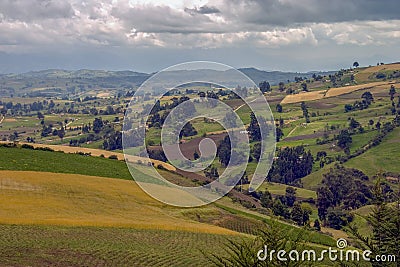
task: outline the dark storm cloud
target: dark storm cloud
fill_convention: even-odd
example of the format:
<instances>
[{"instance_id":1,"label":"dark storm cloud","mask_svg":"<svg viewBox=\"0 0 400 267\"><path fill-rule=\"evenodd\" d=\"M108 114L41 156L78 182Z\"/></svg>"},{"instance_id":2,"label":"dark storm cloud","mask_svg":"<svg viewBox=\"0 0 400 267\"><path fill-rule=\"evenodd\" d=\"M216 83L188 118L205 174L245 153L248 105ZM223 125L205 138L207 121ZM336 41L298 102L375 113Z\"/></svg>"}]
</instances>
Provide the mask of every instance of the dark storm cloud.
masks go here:
<instances>
[{"instance_id":1,"label":"dark storm cloud","mask_svg":"<svg viewBox=\"0 0 400 267\"><path fill-rule=\"evenodd\" d=\"M68 1L37 0L0 0L0 14L3 19L14 20L26 21L41 20L52 18L70 18L74 16L74 11L71 5Z\"/></svg>"},{"instance_id":2,"label":"dark storm cloud","mask_svg":"<svg viewBox=\"0 0 400 267\"><path fill-rule=\"evenodd\" d=\"M113 8L111 14L113 17L117 18L123 22L126 28L139 32L156 33L190 33L213 32L221 32L222 30L207 16L203 14L198 14L194 17L192 13L190 14L181 10L174 9L168 6L147 6L127 7L123 5L118 5Z\"/></svg>"},{"instance_id":3,"label":"dark storm cloud","mask_svg":"<svg viewBox=\"0 0 400 267\"><path fill-rule=\"evenodd\" d=\"M188 60L215 60L240 67L245 66L258 66L262 68L284 69L290 66L291 70L319 69L323 67L335 68L356 60L363 64L398 60L393 58L400 44L400 0L208 0L176 0L172 1L148 0L0 0L0 72L16 71L23 68L27 70L57 67L76 68L129 68L154 71L172 64Z\"/></svg>"},{"instance_id":4,"label":"dark storm cloud","mask_svg":"<svg viewBox=\"0 0 400 267\"><path fill-rule=\"evenodd\" d=\"M185 12L187 12L191 14L215 14L220 13L220 10L217 8L212 6L208 6L206 5L204 6L192 8L184 8Z\"/></svg>"},{"instance_id":5,"label":"dark storm cloud","mask_svg":"<svg viewBox=\"0 0 400 267\"><path fill-rule=\"evenodd\" d=\"M351 21L386 20L400 19L400 4L398 0L306 0L302 1L296 0L224 0L220 8L225 17L232 18L245 23L273 25L278 26L289 26L294 24L315 23L329 23Z\"/></svg>"}]
</instances>

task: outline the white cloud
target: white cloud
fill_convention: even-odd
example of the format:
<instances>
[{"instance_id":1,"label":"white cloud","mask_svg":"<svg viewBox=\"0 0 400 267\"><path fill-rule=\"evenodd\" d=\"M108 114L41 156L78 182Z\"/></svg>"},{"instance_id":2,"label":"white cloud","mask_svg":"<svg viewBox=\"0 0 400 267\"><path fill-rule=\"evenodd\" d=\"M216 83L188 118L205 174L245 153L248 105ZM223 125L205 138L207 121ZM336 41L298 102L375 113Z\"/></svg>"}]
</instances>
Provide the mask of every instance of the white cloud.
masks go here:
<instances>
[{"instance_id":1,"label":"white cloud","mask_svg":"<svg viewBox=\"0 0 400 267\"><path fill-rule=\"evenodd\" d=\"M239 49L245 53L251 50L270 48L282 55L294 53L296 47L306 47L311 51L319 47L343 49L348 45L355 47L366 47L371 46L392 47L400 45L400 20L399 5L393 5L398 1L390 0L380 1L366 0L362 6L358 6L361 0L341 0L328 2L313 0L302 1L286 0L177 0L170 1L154 0L67 0L63 1L49 0L1 0L0 5L0 52L15 53L45 53L62 49L75 49L82 46L89 51L93 49L118 49L122 51L145 48L177 50L194 48L207 50L228 48ZM358 8L358 13L351 11Z\"/></svg>"}]
</instances>

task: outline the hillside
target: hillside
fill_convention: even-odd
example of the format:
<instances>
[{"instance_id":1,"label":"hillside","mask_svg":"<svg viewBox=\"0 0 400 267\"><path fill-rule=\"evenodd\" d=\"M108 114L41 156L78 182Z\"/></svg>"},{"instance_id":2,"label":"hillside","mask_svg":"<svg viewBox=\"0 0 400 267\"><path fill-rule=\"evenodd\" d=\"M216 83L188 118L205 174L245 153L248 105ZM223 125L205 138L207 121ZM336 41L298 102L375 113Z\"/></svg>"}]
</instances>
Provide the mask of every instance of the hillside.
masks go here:
<instances>
[{"instance_id":1,"label":"hillside","mask_svg":"<svg viewBox=\"0 0 400 267\"><path fill-rule=\"evenodd\" d=\"M72 244L63 245L57 242L50 242L48 236L58 236L65 232L86 244L88 253L84 258L108 263L114 260L108 255L115 247L126 246L127 242L124 238L117 242L110 235L136 236L142 239L124 250L133 258L143 262L162 266L172 264L184 266L196 256L201 264L208 260L196 252L183 256L185 246L177 246L176 251L181 261L175 261L157 244L173 243L182 238L192 245L199 241L198 248L207 250L208 242L223 244L224 239L253 238L259 228L276 220L280 227L296 234L306 228L302 242L318 248L334 244L334 238L344 237L354 244L346 232L347 215L351 216L366 236L370 234L361 210L372 205L371 191L377 174L381 174L389 191L397 193L396 177L400 177L400 170L396 161L400 154L399 137L400 107L399 82L400 64L388 64L378 66L341 70L335 73L297 73L265 72L253 69L241 69L257 79L268 79L272 86L264 88L264 94L272 110L279 138L272 168L256 193L248 193L249 182L257 166L257 147L260 143L249 130L251 156L244 176L231 193L215 203L197 208L174 208L158 202L147 195L132 181L132 174L137 181L144 182L156 190L161 190L172 199L192 200L193 196L164 187L150 173L151 164L140 156L130 158L136 165L131 174L123 160L122 134L125 111L135 89L133 80L127 83L126 77L144 78L142 73L81 70L74 72L54 70L18 75L6 75L2 77L7 97L1 97L0 138L0 152L4 160L0 160L0 204L6 207L0 211L0 234L12 229L18 236L27 231L28 235L17 249L20 253L42 231L44 236L39 238L43 243L27 255L34 255L39 263L54 262L54 256L44 256L53 248L61 253L66 265L77 264L73 259L77 252L71 249ZM202 83L180 86L175 93L162 98L159 106L146 121L146 147L158 172L169 181L184 186L200 186L218 178L225 171L224 154L218 154L208 169L194 173L182 171L171 165L162 153L160 133L163 125L162 119L182 100L198 97L199 92L205 92L233 109L247 127L254 123L249 106L236 96ZM339 210L343 217L321 217L319 191L327 174L347 178L340 185L350 192L358 190L357 185L363 186L360 195L367 196L350 208L341 204L350 202L340 199L328 211ZM191 133L181 137L179 147L188 159L194 160L199 153L199 144L205 137L215 142L217 149L223 149L226 133L216 121L197 118L191 121ZM140 243L151 248L154 254L139 259L135 253L141 250ZM33 84L15 89L16 96L11 96L8 85L18 86L30 78ZM16 253L0 264L26 263L28 258L18 261ZM207 74L209 69L191 73L194 78ZM163 255L158 263L149 257L158 253ZM101 237L108 238L104 246L98 244ZM135 155L143 155L141 148L134 148ZM116 262L126 263L119 253ZM295 81L281 80L291 75ZM143 120L140 112L133 120ZM214 79L218 79L220 73L212 72ZM91 235L87 237L81 233L86 229ZM51 85L53 81L60 82L59 87ZM178 71L171 74L178 77L182 74ZM346 182L354 178L358 179L352 184ZM78 80L82 88L72 84ZM318 221L322 229L314 228ZM65 87L65 82L71 83L69 89ZM0 242L0 249L6 246Z\"/></svg>"},{"instance_id":2,"label":"hillside","mask_svg":"<svg viewBox=\"0 0 400 267\"><path fill-rule=\"evenodd\" d=\"M175 230L211 233L218 234L233 234L235 233L226 229L187 220L181 215L179 209L170 208L153 199L144 192L132 181L71 174L59 174L39 172L0 171L0 201L3 207L0 212L0 224L29 224L52 225L128 227L138 229L152 229ZM176 195L180 192L171 191L171 197L191 198L191 195ZM156 191L158 185L153 185Z\"/></svg>"},{"instance_id":3,"label":"hillside","mask_svg":"<svg viewBox=\"0 0 400 267\"><path fill-rule=\"evenodd\" d=\"M0 75L0 92L3 97L15 97L19 96L42 97L57 96L61 98L67 96L71 98L76 97L93 96L105 93L109 96L115 96L127 90L136 89L146 80L154 74L150 74L131 71L80 70L73 71L69 70L53 69L48 70L38 71L17 74L6 74ZM315 73L302 73L271 71L264 71L253 68L243 68L239 70L248 76L258 84L259 83L266 80L275 85L282 81L293 81L295 77L304 77L309 78ZM184 73L177 71L176 74L177 79L184 74L188 78L196 80L200 73L184 71ZM200 77L207 75L207 77L214 77L216 81L221 74L217 71L211 71L204 70ZM326 75L334 72L321 72L316 74Z\"/></svg>"}]
</instances>

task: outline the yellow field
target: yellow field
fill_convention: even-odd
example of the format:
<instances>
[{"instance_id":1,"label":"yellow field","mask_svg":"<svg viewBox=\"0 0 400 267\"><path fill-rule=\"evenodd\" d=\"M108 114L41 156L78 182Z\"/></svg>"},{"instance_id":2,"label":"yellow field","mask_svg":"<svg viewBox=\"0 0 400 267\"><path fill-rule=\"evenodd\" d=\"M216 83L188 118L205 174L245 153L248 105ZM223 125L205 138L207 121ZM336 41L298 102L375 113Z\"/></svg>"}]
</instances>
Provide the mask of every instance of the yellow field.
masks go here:
<instances>
[{"instance_id":1,"label":"yellow field","mask_svg":"<svg viewBox=\"0 0 400 267\"><path fill-rule=\"evenodd\" d=\"M110 97L110 93L106 92L102 92L104 93L98 93L97 96L99 98L106 98Z\"/></svg>"},{"instance_id":2,"label":"yellow field","mask_svg":"<svg viewBox=\"0 0 400 267\"><path fill-rule=\"evenodd\" d=\"M376 66L371 67L364 69L357 73L355 75L356 80L359 82L367 81L372 74L380 72L389 71L400 70L400 64L398 63L394 63L396 64L388 64Z\"/></svg>"},{"instance_id":3,"label":"yellow field","mask_svg":"<svg viewBox=\"0 0 400 267\"><path fill-rule=\"evenodd\" d=\"M53 149L55 151L61 151L65 153L89 153L93 156L98 156L104 155L104 157L108 157L114 155L118 157L118 160L124 160L124 153L117 153L112 151L108 151L99 149L95 149L79 147L75 147L60 145L36 144L38 143L22 143L22 142L18 144L27 144L32 146L36 148L39 147L45 148L46 147ZM162 165L166 169L172 171L176 171L175 167L167 163L157 160L151 159L155 166ZM147 163L149 161L144 158L133 156L128 155L127 158L128 161L136 163L140 159L143 163ZM7 142L0 142L1 143L9 143Z\"/></svg>"},{"instance_id":4,"label":"yellow field","mask_svg":"<svg viewBox=\"0 0 400 267\"><path fill-rule=\"evenodd\" d=\"M388 70L400 70L400 63L396 63L392 64L388 64L376 66L370 67L366 69L361 71L360 73L364 73L368 72L369 73L373 73Z\"/></svg>"},{"instance_id":5,"label":"yellow field","mask_svg":"<svg viewBox=\"0 0 400 267\"><path fill-rule=\"evenodd\" d=\"M222 234L237 234L235 232L222 228L189 220L182 215L183 209L176 208L168 206L153 199L146 194L132 181L71 174L62 174L35 172L0 171L0 223L9 224L30 224L53 225L130 227L140 229L152 229L175 230ZM191 198L193 196L181 194L179 197L176 192L170 192L173 197ZM169 189L162 187L164 191Z\"/></svg>"},{"instance_id":6,"label":"yellow field","mask_svg":"<svg viewBox=\"0 0 400 267\"><path fill-rule=\"evenodd\" d=\"M329 89L325 96L326 98L330 97L334 97L337 96L354 92L359 90L372 88L376 86L380 86L387 85L391 82L372 82L374 83L361 84L359 85L349 86L334 88Z\"/></svg>"},{"instance_id":7,"label":"yellow field","mask_svg":"<svg viewBox=\"0 0 400 267\"><path fill-rule=\"evenodd\" d=\"M375 82L364 84L334 88L332 88L327 91L326 90L309 92L301 93L293 95L288 95L282 100L281 104L285 104L298 103L304 101L310 101L339 96L345 94L351 93L356 91L366 89L383 88L387 87L387 90L391 84L396 84L396 81L387 81L383 82Z\"/></svg>"},{"instance_id":8,"label":"yellow field","mask_svg":"<svg viewBox=\"0 0 400 267\"><path fill-rule=\"evenodd\" d=\"M287 95L281 102L281 104L285 104L296 103L304 101L309 101L322 99L323 98L325 93L326 93L326 89L322 91L303 92L298 94L292 95Z\"/></svg>"}]
</instances>

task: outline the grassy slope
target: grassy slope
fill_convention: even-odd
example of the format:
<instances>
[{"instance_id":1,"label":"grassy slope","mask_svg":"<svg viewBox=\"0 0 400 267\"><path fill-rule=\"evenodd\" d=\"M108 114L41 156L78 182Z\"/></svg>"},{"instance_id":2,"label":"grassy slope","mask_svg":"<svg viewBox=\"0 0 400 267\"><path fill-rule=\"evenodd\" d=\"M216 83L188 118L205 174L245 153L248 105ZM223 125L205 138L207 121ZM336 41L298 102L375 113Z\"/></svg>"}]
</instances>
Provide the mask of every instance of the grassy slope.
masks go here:
<instances>
[{"instance_id":1,"label":"grassy slope","mask_svg":"<svg viewBox=\"0 0 400 267\"><path fill-rule=\"evenodd\" d=\"M264 182L258 189L258 191L264 191L267 189L271 194L278 195L285 195L286 189L288 185L276 183L268 182ZM296 195L301 198L308 199L306 198L311 198L316 199L316 192L308 189L300 188L295 187L296 191ZM243 186L244 189L247 189L248 186Z\"/></svg>"},{"instance_id":2,"label":"grassy slope","mask_svg":"<svg viewBox=\"0 0 400 267\"><path fill-rule=\"evenodd\" d=\"M0 266L7 266L140 266L209 266L211 262L203 255L202 250L207 254L214 253L224 255L223 246L228 236L212 234L175 231L155 230L144 230L121 228L67 227L0 225ZM234 240L235 237L228 237Z\"/></svg>"},{"instance_id":3,"label":"grassy slope","mask_svg":"<svg viewBox=\"0 0 400 267\"><path fill-rule=\"evenodd\" d=\"M25 151L15 151L5 155L0 147L0 154L11 160L0 161L0 169L31 170L71 173L81 173L89 175L130 179L130 175L124 163L110 160L74 155L68 155L66 161L65 155L59 156L55 153L38 151L31 152ZM355 92L337 97L309 102L309 112L318 112L322 115L311 119L312 123L305 127L298 127L292 132L291 137L301 135L322 132L326 124L340 126L342 130L348 124L347 117L353 116L365 126L369 119L373 118L376 124L376 118L388 111L388 100L378 100L366 110L348 113L343 113L343 104L352 103L366 90L360 90ZM398 139L399 133L397 129L379 146L356 158L349 161L347 165L361 169L371 175L377 168L387 168L400 173L396 159L399 152ZM298 103L296 104L284 105L284 113L275 116L293 120L288 128L283 129L286 135L305 120L301 118L301 111ZM238 206L231 207L225 203L221 207L230 213L241 217L223 223L237 224L232 228L250 228L250 224L242 224L238 221L245 218L256 216L258 220L265 220L265 216L255 215L247 210L238 208ZM189 216L191 219L200 217L200 221L205 218L212 217L219 214L214 206L206 209L195 209L195 212L178 212L171 215L186 220ZM328 151L330 145L315 146L315 138L296 141L284 141L277 144L281 146L290 146L304 144L308 144L313 154L321 150L326 150L330 156L343 152L337 151ZM322 179L322 174L330 169L331 165L326 167L302 179L305 189L315 190ZM376 132L374 131L359 135L353 136L352 152L366 143ZM245 123L249 123L248 108L244 106L237 111ZM387 92L387 87L381 89L375 88L367 90L378 93ZM284 187L275 188L278 193L283 193ZM313 191L305 191L305 193L314 195ZM357 80L361 80L361 75L356 75ZM369 82L365 76L363 82ZM390 120L389 115L383 120ZM326 237L318 235L317 239ZM87 166L95 166L88 170ZM146 264L152 262L146 259ZM50 153L39 155L36 153ZM80 161L82 166L76 162ZM157 246L152 243L152 247Z\"/></svg>"},{"instance_id":4,"label":"grassy slope","mask_svg":"<svg viewBox=\"0 0 400 267\"><path fill-rule=\"evenodd\" d=\"M0 147L0 152L7 160L0 161L0 170L29 171L37 171L57 173L76 174L105 177L117 178L131 180L132 178L125 163L121 161L107 159L96 157L83 156L75 154L68 154L57 152L51 152L18 148L12 148ZM190 186L181 176L177 176L170 172L159 170L161 172L171 181L188 186ZM145 171L141 172L137 170L135 173L137 179L149 181L152 178L145 174ZM306 196L310 195L311 192L300 190L299 194ZM276 183L276 189L281 191L285 189ZM241 209L239 205L234 205L234 209ZM229 206L225 201L224 206ZM87 169L89 165L91 168ZM130 181L125 182L130 183Z\"/></svg>"},{"instance_id":5,"label":"grassy slope","mask_svg":"<svg viewBox=\"0 0 400 267\"><path fill-rule=\"evenodd\" d=\"M37 151L27 149L11 148L0 147L0 153L2 156L2 160L0 160L0 170L23 170L49 172L62 173L77 173L87 175L126 179L131 179L131 176L125 162L114 160L114 161L103 158L84 156L76 154L66 154L59 152Z\"/></svg>"},{"instance_id":6,"label":"grassy slope","mask_svg":"<svg viewBox=\"0 0 400 267\"><path fill-rule=\"evenodd\" d=\"M345 163L346 166L360 169L370 176L374 175L380 171L400 173L400 165L398 160L400 153L400 128L394 129L394 131L387 135L380 145L369 150L365 153L357 157L352 159Z\"/></svg>"},{"instance_id":7,"label":"grassy slope","mask_svg":"<svg viewBox=\"0 0 400 267\"><path fill-rule=\"evenodd\" d=\"M0 223L17 224L74 225L107 226L117 226L150 229L179 230L187 230L197 232L220 233L225 234L234 233L229 230L188 220L183 216L179 216L179 209L168 206L155 200L142 191L134 182L118 179L107 179L99 177L85 176L74 174L60 174L37 172L0 171L0 201L2 208L0 212ZM174 197L191 198L191 196L182 193L178 194L174 191ZM160 188L154 185L154 191ZM169 189L162 187L164 191Z\"/></svg>"}]
</instances>

